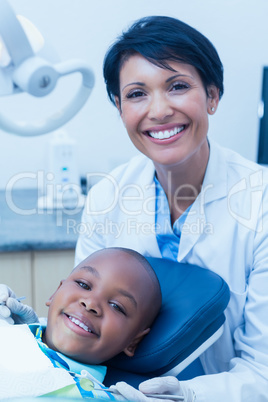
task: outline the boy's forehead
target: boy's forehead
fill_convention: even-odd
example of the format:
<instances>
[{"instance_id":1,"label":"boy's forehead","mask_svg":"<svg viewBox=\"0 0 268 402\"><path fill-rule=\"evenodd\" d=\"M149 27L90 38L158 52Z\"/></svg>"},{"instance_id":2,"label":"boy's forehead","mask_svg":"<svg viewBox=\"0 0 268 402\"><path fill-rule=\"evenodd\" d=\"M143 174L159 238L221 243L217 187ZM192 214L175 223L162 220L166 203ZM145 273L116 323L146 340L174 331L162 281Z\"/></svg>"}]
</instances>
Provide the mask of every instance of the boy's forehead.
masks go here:
<instances>
[{"instance_id":1,"label":"boy's forehead","mask_svg":"<svg viewBox=\"0 0 268 402\"><path fill-rule=\"evenodd\" d=\"M82 264L78 266L72 271L74 272L84 270L86 272L88 272L94 275L95 277L100 278L100 274L98 270L90 265L88 264Z\"/></svg>"},{"instance_id":2,"label":"boy's forehead","mask_svg":"<svg viewBox=\"0 0 268 402\"><path fill-rule=\"evenodd\" d=\"M108 252L95 253L87 258L76 267L72 272L77 272L82 271L87 272L93 275L97 278L100 278L112 272L119 276L122 280L124 277L127 281L136 279L137 280L145 280L146 276L150 280L150 276L144 266L133 256L127 253L116 250L107 250Z\"/></svg>"},{"instance_id":3,"label":"boy's forehead","mask_svg":"<svg viewBox=\"0 0 268 402\"><path fill-rule=\"evenodd\" d=\"M112 250L106 249L108 250L102 250L93 254L86 259L77 266L78 269L85 268L86 270L88 266L90 271L93 267L97 270L99 270L103 267L118 267L121 269L128 267L129 265L134 266L142 266L138 259L128 253L122 251L116 250Z\"/></svg>"}]
</instances>

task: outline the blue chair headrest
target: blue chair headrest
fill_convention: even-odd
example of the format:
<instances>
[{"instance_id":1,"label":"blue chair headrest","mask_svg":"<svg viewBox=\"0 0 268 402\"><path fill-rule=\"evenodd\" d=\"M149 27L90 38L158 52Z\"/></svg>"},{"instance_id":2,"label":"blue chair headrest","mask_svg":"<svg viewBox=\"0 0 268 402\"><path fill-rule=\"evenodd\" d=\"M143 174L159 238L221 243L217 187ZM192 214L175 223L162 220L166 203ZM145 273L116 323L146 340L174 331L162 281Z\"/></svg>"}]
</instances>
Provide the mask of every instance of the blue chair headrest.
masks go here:
<instances>
[{"instance_id":1,"label":"blue chair headrest","mask_svg":"<svg viewBox=\"0 0 268 402\"><path fill-rule=\"evenodd\" d=\"M229 301L229 288L225 281L212 271L192 265L175 262L159 258L147 258L157 275L161 286L163 301L161 310L150 331L137 348L135 355L131 357L121 354L105 363L111 367L133 373L154 376L163 374L181 362L193 352L220 328L225 319L223 312Z\"/></svg>"}]
</instances>

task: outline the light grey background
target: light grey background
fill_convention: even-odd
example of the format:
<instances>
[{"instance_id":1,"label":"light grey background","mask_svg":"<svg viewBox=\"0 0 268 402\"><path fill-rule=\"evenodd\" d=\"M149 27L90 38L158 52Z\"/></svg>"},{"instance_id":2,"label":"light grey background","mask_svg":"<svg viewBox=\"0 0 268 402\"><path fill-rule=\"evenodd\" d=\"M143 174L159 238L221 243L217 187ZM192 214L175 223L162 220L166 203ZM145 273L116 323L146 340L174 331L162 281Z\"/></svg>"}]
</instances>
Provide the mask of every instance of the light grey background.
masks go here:
<instances>
[{"instance_id":1,"label":"light grey background","mask_svg":"<svg viewBox=\"0 0 268 402\"><path fill-rule=\"evenodd\" d=\"M77 159L79 174L84 175L89 172L107 172L115 166L127 160L137 152L129 140L116 110L108 101L102 75L102 61L108 47L119 33L136 19L148 15L166 15L176 17L195 27L203 33L213 42L219 53L225 69L225 93L221 101L217 112L210 120L209 136L223 145L233 149L252 160L256 160L259 124L257 110L261 94L262 69L264 65L268 65L268 26L267 22L268 8L268 0L187 0L166 0L162 1L148 0L18 0L9 0L16 13L21 14L30 19L41 31L48 43L55 48L61 59L82 58L90 64L95 73L96 83L91 96L84 107L73 120L64 127L77 142ZM30 172L35 174L47 168L49 134L38 137L22 138L0 131L0 188L5 188L15 174L23 173L26 177ZM33 99L25 95L0 99L1 111L15 118L35 118L40 115L45 116L56 109L70 97L78 83L74 78L59 85L56 91L45 99ZM22 178L16 185L23 187L33 187L37 185L36 180Z\"/></svg>"}]
</instances>

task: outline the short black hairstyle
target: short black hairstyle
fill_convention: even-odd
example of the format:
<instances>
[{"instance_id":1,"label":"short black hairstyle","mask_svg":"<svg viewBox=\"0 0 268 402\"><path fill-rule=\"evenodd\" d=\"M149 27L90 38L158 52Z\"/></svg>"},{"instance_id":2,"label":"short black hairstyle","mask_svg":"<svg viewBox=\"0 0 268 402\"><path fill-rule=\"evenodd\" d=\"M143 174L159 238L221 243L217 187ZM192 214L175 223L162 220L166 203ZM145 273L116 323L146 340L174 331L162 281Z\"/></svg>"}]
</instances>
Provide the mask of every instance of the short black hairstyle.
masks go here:
<instances>
[{"instance_id":1,"label":"short black hairstyle","mask_svg":"<svg viewBox=\"0 0 268 402\"><path fill-rule=\"evenodd\" d=\"M107 91L109 98L114 105L116 96L120 99L120 87L119 76L122 65L129 57L135 54L140 54L152 63L160 67L172 70L168 63L169 61L182 62L194 66L199 73L205 89L208 95L207 89L209 85L215 85L219 90L219 98L223 95L224 90L223 85L223 66L216 50L212 43L201 33L187 24L175 18L164 16L148 16L138 20L126 31L110 46L105 56L103 66L103 73Z\"/></svg>"}]
</instances>

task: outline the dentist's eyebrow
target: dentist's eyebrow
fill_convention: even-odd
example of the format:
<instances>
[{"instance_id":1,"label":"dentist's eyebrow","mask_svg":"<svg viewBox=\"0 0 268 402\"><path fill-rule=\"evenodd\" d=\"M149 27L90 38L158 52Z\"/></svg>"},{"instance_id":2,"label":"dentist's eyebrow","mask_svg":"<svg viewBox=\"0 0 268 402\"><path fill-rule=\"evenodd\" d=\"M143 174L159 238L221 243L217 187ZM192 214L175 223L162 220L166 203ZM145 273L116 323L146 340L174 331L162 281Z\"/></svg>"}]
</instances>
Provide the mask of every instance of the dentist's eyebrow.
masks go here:
<instances>
[{"instance_id":1,"label":"dentist's eyebrow","mask_svg":"<svg viewBox=\"0 0 268 402\"><path fill-rule=\"evenodd\" d=\"M125 297L129 299L132 304L133 304L136 309L137 307L137 302L133 295L131 294L127 291L123 289L119 289L121 288L117 289L118 293Z\"/></svg>"},{"instance_id":2,"label":"dentist's eyebrow","mask_svg":"<svg viewBox=\"0 0 268 402\"><path fill-rule=\"evenodd\" d=\"M192 79L194 78L190 75L184 74L179 74L181 73L174 75L170 77L166 80L167 83L178 77L187 77Z\"/></svg>"},{"instance_id":3,"label":"dentist's eyebrow","mask_svg":"<svg viewBox=\"0 0 268 402\"><path fill-rule=\"evenodd\" d=\"M123 87L122 90L123 90L127 87L132 85L145 86L145 83L139 82L132 82L128 84Z\"/></svg>"},{"instance_id":4,"label":"dentist's eyebrow","mask_svg":"<svg viewBox=\"0 0 268 402\"><path fill-rule=\"evenodd\" d=\"M85 270L91 273L96 277L99 278L101 277L98 271L94 268L88 265L83 265L85 266L82 266L78 269L83 270Z\"/></svg>"},{"instance_id":5,"label":"dentist's eyebrow","mask_svg":"<svg viewBox=\"0 0 268 402\"><path fill-rule=\"evenodd\" d=\"M170 77L166 80L167 83L178 77L187 77L192 79L194 78L190 75L178 73L178 74L175 75ZM125 85L122 89L123 90L127 87L132 85L145 86L145 83L139 82L132 82L130 83Z\"/></svg>"}]
</instances>

